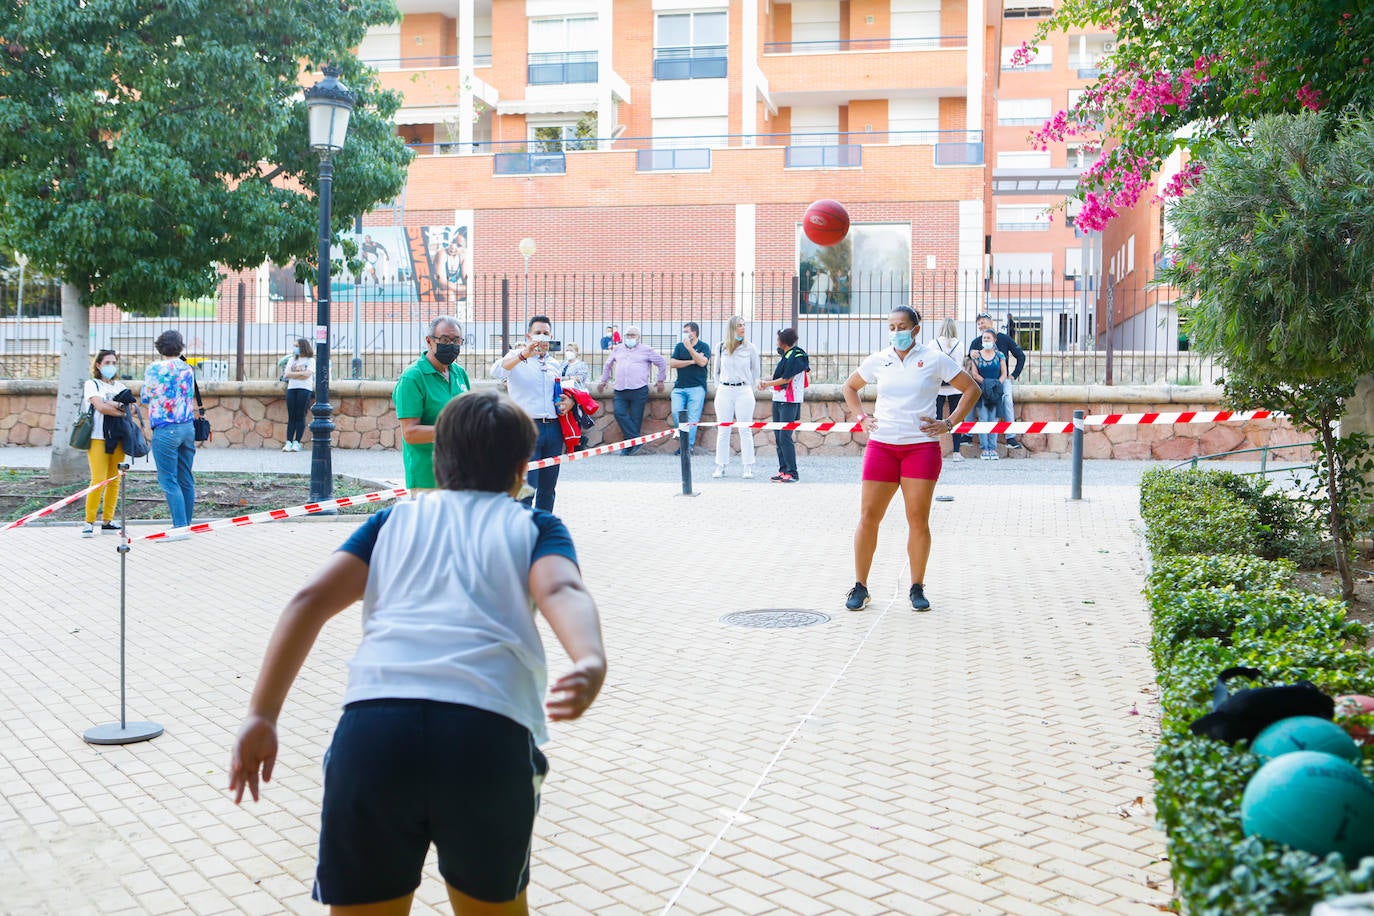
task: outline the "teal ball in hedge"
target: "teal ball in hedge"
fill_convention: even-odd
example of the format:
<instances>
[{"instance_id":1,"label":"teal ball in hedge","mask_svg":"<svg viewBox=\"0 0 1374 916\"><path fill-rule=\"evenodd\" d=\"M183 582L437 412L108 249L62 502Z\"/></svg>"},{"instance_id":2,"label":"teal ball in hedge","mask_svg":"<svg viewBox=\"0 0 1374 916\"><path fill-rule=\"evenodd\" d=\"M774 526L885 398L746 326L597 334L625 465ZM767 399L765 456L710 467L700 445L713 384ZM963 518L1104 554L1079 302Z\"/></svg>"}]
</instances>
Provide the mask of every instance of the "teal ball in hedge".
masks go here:
<instances>
[{"instance_id":1,"label":"teal ball in hedge","mask_svg":"<svg viewBox=\"0 0 1374 916\"><path fill-rule=\"evenodd\" d=\"M1314 716L1293 716L1273 723L1260 732L1251 745L1251 751L1265 762L1286 754L1302 750L1326 752L1352 762L1359 760L1360 752L1354 741L1346 731L1332 721Z\"/></svg>"},{"instance_id":2,"label":"teal ball in hedge","mask_svg":"<svg viewBox=\"0 0 1374 916\"><path fill-rule=\"evenodd\" d=\"M1316 751L1295 751L1275 758L1264 764L1250 779L1242 799L1242 828L1247 836L1255 835L1320 856L1336 851L1342 855L1347 863L1355 864L1365 855L1374 855L1374 787L1355 766L1333 755Z\"/></svg>"}]
</instances>

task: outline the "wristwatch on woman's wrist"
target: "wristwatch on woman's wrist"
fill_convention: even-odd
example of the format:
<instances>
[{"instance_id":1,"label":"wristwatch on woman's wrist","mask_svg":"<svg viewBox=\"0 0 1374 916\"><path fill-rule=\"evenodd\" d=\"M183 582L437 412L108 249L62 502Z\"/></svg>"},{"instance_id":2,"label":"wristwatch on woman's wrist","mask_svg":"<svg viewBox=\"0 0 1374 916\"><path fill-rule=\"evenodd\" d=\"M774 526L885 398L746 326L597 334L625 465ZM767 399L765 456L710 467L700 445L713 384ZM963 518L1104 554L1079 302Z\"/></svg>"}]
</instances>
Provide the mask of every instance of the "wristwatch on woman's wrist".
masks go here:
<instances>
[{"instance_id":1,"label":"wristwatch on woman's wrist","mask_svg":"<svg viewBox=\"0 0 1374 916\"><path fill-rule=\"evenodd\" d=\"M945 423L946 421L947 429L948 431L952 431L954 424L952 418L946 418Z\"/></svg>"}]
</instances>

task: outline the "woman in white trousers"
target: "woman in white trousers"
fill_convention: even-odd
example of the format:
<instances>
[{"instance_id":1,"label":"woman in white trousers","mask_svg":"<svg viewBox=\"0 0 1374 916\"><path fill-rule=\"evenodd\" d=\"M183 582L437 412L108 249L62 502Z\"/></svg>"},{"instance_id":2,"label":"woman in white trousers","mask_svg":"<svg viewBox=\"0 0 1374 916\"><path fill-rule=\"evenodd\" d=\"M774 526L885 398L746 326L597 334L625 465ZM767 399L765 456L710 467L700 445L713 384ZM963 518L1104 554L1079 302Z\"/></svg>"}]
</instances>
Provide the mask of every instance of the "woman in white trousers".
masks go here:
<instances>
[{"instance_id":1,"label":"woman in white trousers","mask_svg":"<svg viewBox=\"0 0 1374 916\"><path fill-rule=\"evenodd\" d=\"M761 364L759 351L747 338L745 322L740 316L734 316L728 321L726 338L718 349L717 364L717 388L714 402L716 417L719 422L742 421L753 421L755 405L754 391L760 376ZM730 458L730 426L718 430L714 479L723 477ZM740 453L743 467L742 478L751 478L754 459L753 430L739 427Z\"/></svg>"}]
</instances>

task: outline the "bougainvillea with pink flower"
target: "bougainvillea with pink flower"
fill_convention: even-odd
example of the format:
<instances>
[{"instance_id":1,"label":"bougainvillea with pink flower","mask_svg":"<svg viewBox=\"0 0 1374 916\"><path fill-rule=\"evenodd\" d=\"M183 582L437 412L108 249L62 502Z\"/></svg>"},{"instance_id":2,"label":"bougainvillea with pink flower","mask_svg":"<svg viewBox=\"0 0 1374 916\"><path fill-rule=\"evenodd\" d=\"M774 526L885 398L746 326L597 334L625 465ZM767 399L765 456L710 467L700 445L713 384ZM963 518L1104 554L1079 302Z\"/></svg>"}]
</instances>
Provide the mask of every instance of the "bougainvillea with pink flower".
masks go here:
<instances>
[{"instance_id":1,"label":"bougainvillea with pink flower","mask_svg":"<svg viewBox=\"0 0 1374 916\"><path fill-rule=\"evenodd\" d=\"M1314 0L1285 3L1279 8L1246 0L1060 0L1055 13L1012 56L1012 66L1026 66L1034 58L1035 47L1054 31L1112 31L1117 49L1100 62L1101 76L1085 89L1074 108L1056 113L1028 138L1032 148L1044 150L1073 139L1098 138L1106 153L1085 171L1080 185L1082 204L1075 223L1085 229L1099 229L1136 204L1153 186L1153 177L1175 150L1188 149L1191 161L1158 192L1163 199L1184 194L1202 179L1207 150L1215 141L1242 133L1248 120L1268 114L1327 109L1374 110L1374 77L1370 70L1370 48L1374 48L1374 14L1357 14L1355 0Z\"/></svg>"}]
</instances>

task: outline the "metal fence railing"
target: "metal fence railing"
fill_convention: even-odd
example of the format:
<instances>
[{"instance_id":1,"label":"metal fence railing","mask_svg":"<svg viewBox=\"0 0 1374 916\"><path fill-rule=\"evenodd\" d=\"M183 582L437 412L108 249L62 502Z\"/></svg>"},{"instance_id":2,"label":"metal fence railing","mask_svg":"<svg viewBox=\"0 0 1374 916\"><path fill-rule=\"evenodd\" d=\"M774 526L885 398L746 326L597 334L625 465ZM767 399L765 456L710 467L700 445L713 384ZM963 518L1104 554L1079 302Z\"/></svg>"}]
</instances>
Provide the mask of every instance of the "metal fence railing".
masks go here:
<instances>
[{"instance_id":1,"label":"metal fence railing","mask_svg":"<svg viewBox=\"0 0 1374 916\"><path fill-rule=\"evenodd\" d=\"M975 315L986 310L1027 352L1022 384L1198 384L1215 382L1217 371L1211 360L1190 351L1168 291L1056 274L1008 274L986 278L975 272L945 271L885 272L848 269L843 246L804 260L802 271L581 272L529 274L476 274L442 294L419 298L409 278L369 284L340 283L334 286L330 327L335 378L392 379L421 353L428 319L445 312L456 315L465 326L466 343L460 361L475 378L486 377L496 356L521 340L528 315L550 316L559 347L574 340L597 372L603 361L601 342L606 325L639 326L646 344L667 352L678 341L683 321L698 321L707 344L717 348L732 314L746 317L751 337L770 360L777 329L796 326L802 346L812 355L812 382L841 382L866 355L887 345L887 315L895 305L911 305L924 316L920 339L929 343L949 318L965 348L975 335ZM218 297L170 307L164 317L138 317L107 308L93 313L90 347L119 350L126 371L141 373L157 334L171 326L181 330L206 379L277 379L279 361L298 337L313 338L317 310L311 291L256 296L251 285L225 282ZM56 289L26 290L24 318L14 318L14 290L0 283L0 378L46 378L55 376L62 332Z\"/></svg>"}]
</instances>

